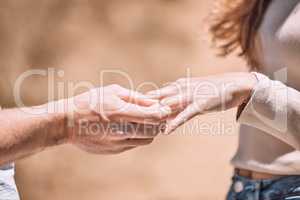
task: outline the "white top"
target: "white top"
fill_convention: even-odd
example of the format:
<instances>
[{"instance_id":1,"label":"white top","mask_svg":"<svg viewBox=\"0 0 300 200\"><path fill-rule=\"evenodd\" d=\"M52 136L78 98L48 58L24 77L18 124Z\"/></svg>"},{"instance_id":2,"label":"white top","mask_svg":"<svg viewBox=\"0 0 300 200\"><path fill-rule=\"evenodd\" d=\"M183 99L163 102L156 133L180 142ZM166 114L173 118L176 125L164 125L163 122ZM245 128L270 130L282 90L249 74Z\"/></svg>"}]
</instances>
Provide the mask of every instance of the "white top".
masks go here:
<instances>
[{"instance_id":1,"label":"white top","mask_svg":"<svg viewBox=\"0 0 300 200\"><path fill-rule=\"evenodd\" d=\"M266 74L255 73L259 81L251 98L239 117L237 122L241 123L239 146L238 150L231 163L236 167L261 172L284 175L300 175L300 0L273 0L267 11L259 32L262 53L260 61L262 66L261 73Z\"/></svg>"}]
</instances>

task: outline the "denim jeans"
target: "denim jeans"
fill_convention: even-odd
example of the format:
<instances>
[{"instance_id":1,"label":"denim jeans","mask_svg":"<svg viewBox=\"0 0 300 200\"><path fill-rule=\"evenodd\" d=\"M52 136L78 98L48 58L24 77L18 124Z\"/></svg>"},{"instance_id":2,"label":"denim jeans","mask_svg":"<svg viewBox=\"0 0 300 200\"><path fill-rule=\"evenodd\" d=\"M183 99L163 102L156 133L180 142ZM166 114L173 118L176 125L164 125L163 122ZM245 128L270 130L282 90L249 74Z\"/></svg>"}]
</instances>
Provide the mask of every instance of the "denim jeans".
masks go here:
<instances>
[{"instance_id":1,"label":"denim jeans","mask_svg":"<svg viewBox=\"0 0 300 200\"><path fill-rule=\"evenodd\" d=\"M10 165L4 166L0 166L0 200L19 200L19 197L16 185L15 186L14 175L14 165L12 164Z\"/></svg>"},{"instance_id":2,"label":"denim jeans","mask_svg":"<svg viewBox=\"0 0 300 200\"><path fill-rule=\"evenodd\" d=\"M275 179L257 180L253 180L243 177L234 174L232 185L229 192L227 196L227 200L300 200L300 176L288 176L280 178Z\"/></svg>"}]
</instances>

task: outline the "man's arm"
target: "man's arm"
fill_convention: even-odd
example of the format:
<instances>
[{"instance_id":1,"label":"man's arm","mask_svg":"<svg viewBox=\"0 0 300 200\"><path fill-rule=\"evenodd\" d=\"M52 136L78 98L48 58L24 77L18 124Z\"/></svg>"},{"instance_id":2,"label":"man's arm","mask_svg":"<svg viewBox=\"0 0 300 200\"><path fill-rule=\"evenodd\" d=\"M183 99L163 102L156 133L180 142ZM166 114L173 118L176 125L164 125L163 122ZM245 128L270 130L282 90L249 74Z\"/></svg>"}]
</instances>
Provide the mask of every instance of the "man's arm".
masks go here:
<instances>
[{"instance_id":1,"label":"man's arm","mask_svg":"<svg viewBox=\"0 0 300 200\"><path fill-rule=\"evenodd\" d=\"M62 113L52 114L43 114L35 115L25 112L20 109L9 109L0 111L0 165L11 162L17 159L39 152L48 147L64 143L67 138L67 136L64 125L66 120L66 116ZM31 108L28 108L27 111L31 111Z\"/></svg>"},{"instance_id":2,"label":"man's arm","mask_svg":"<svg viewBox=\"0 0 300 200\"><path fill-rule=\"evenodd\" d=\"M40 107L35 107L23 109L9 109L0 111L0 165L9 163L18 159L41 151L48 147L66 143L74 145L81 149L90 153L101 154L116 154L140 146L146 145L151 143L156 135L161 131L161 126L172 110L167 106L163 106L139 93L128 90L117 85L111 85L105 87L93 89L87 92L72 98L46 104ZM47 108L58 110L50 112L43 112L46 114L33 114L38 109L48 110Z\"/></svg>"}]
</instances>

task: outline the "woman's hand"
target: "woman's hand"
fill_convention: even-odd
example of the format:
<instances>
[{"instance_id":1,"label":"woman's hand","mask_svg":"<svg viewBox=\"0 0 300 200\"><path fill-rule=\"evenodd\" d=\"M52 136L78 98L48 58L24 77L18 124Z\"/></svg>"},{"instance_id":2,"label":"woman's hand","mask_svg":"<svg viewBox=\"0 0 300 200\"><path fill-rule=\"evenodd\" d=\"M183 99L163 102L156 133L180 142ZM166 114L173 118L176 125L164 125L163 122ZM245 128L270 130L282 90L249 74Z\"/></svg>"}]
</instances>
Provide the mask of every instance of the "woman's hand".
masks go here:
<instances>
[{"instance_id":1,"label":"woman's hand","mask_svg":"<svg viewBox=\"0 0 300 200\"><path fill-rule=\"evenodd\" d=\"M253 89L257 82L255 75L248 73L229 73L227 74L197 78L186 78L180 79L159 90L149 92L147 95L152 98L160 99L162 105L166 105L171 107L175 117L169 122L166 133L171 133L180 126L197 115L218 111L226 110L235 107L239 106L250 97Z\"/></svg>"}]
</instances>

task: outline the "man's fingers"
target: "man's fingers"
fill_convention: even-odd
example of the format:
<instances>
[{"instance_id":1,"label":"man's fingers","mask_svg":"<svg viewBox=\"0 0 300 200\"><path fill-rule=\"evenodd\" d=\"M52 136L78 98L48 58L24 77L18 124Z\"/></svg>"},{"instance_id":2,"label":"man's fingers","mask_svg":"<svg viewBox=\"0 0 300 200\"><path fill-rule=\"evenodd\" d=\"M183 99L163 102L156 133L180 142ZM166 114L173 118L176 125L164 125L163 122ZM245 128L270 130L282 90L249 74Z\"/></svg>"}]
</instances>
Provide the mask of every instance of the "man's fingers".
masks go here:
<instances>
[{"instance_id":1,"label":"man's fingers","mask_svg":"<svg viewBox=\"0 0 300 200\"><path fill-rule=\"evenodd\" d=\"M147 96L135 91L129 90L125 88L121 87L120 88L119 93L118 93L120 98L126 102L135 104L143 106L151 106L159 102L157 101L159 100L152 99Z\"/></svg>"},{"instance_id":2,"label":"man's fingers","mask_svg":"<svg viewBox=\"0 0 300 200\"><path fill-rule=\"evenodd\" d=\"M158 120L148 119L133 116L117 115L116 115L113 120L119 122L124 122L124 121L140 124L157 125L161 122L156 121Z\"/></svg>"},{"instance_id":3,"label":"man's fingers","mask_svg":"<svg viewBox=\"0 0 300 200\"><path fill-rule=\"evenodd\" d=\"M173 83L165 87L158 90L154 90L147 93L145 94L150 98L157 99L161 99L178 94L181 90L181 89L180 85L176 83Z\"/></svg>"},{"instance_id":4,"label":"man's fingers","mask_svg":"<svg viewBox=\"0 0 300 200\"><path fill-rule=\"evenodd\" d=\"M150 139L128 139L116 141L114 143L119 145L130 146L142 146L151 144L153 142L153 138L148 138Z\"/></svg>"},{"instance_id":5,"label":"man's fingers","mask_svg":"<svg viewBox=\"0 0 300 200\"><path fill-rule=\"evenodd\" d=\"M124 122L122 123L116 123L115 125L108 127L110 128L110 132L109 136L113 139L116 140L129 139L127 138L136 139L150 139L156 137L160 132L164 131L166 122L161 123L158 125L141 124Z\"/></svg>"},{"instance_id":6,"label":"man's fingers","mask_svg":"<svg viewBox=\"0 0 300 200\"><path fill-rule=\"evenodd\" d=\"M196 116L199 112L196 106L192 105L190 105L183 111L179 114L174 119L170 121L168 126L167 127L166 134L169 134L176 130L179 127Z\"/></svg>"},{"instance_id":7,"label":"man's fingers","mask_svg":"<svg viewBox=\"0 0 300 200\"><path fill-rule=\"evenodd\" d=\"M105 153L108 154L119 154L124 152L127 151L131 150L137 147L138 146L124 146L126 147L122 147L117 149L111 150L106 150L108 151L104 153L105 155Z\"/></svg>"}]
</instances>

